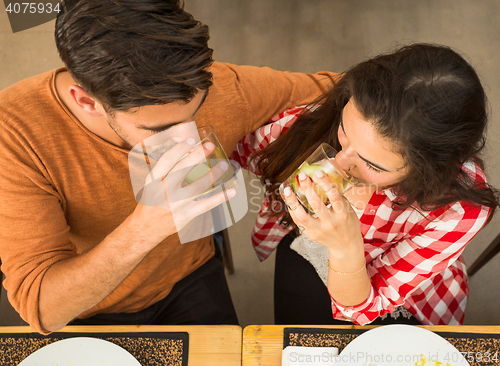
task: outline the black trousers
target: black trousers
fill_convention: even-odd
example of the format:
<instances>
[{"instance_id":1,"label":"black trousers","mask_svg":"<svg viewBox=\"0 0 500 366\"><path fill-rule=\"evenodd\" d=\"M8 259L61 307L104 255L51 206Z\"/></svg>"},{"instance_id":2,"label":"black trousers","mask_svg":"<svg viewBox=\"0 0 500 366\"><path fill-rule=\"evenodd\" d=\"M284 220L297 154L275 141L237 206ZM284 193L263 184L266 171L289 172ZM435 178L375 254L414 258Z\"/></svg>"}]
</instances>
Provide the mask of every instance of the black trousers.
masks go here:
<instances>
[{"instance_id":1,"label":"black trousers","mask_svg":"<svg viewBox=\"0 0 500 366\"><path fill-rule=\"evenodd\" d=\"M220 324L239 325L238 320L229 291L219 250L216 245L216 255L198 269L174 285L168 296L149 307L136 313L99 314L85 319L76 319L68 325L215 325Z\"/></svg>"},{"instance_id":2,"label":"black trousers","mask_svg":"<svg viewBox=\"0 0 500 366\"><path fill-rule=\"evenodd\" d=\"M354 323L333 319L330 296L326 287L311 264L289 246L297 236L292 232L282 239L277 249L276 257L274 291L274 311L276 324L286 324L341 325L352 324ZM383 321L380 317L370 324L378 325L387 324L406 324L421 325L414 317L407 319L401 316L396 319L388 316Z\"/></svg>"}]
</instances>

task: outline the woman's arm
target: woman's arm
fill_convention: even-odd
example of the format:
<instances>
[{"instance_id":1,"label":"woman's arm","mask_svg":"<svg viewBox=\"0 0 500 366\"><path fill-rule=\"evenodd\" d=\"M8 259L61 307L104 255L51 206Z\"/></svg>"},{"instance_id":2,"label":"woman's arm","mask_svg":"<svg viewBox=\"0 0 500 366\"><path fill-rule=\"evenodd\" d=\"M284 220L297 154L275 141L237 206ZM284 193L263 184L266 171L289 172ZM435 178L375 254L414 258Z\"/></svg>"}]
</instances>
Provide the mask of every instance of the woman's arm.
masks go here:
<instances>
[{"instance_id":1,"label":"woman's arm","mask_svg":"<svg viewBox=\"0 0 500 366\"><path fill-rule=\"evenodd\" d=\"M291 212L295 223L305 228L305 234L312 239L328 247L330 252L330 266L337 272L354 273L362 268L361 258L361 223L363 232L371 237L374 243L366 242L363 246L369 263L364 270L352 275L345 275L329 270L328 286L332 299L332 310L335 319L350 320L357 324L366 324L406 303L416 309L422 319L431 324L443 321L457 323L461 322L453 308L453 303L460 302L465 293L457 294L457 286L461 287L464 280L460 275L452 273L456 262L467 244L484 225L489 212L487 208L474 206L463 202L459 202L450 207L426 213L426 218L414 210L403 211L395 216L390 200L384 192L376 192L375 201L381 206L371 206L368 214L363 215L360 223L356 216L348 214L340 210L315 210L320 219L313 219L299 207ZM296 206L295 196L286 197L288 205L292 208ZM310 203L316 199L311 191L307 197ZM443 277L444 272L456 277L447 279ZM330 201L334 202L339 197L329 196ZM322 188L327 192L328 186L323 182ZM441 307L438 312L433 306Z\"/></svg>"},{"instance_id":2,"label":"woman's arm","mask_svg":"<svg viewBox=\"0 0 500 366\"><path fill-rule=\"evenodd\" d=\"M330 250L328 263L329 267L327 287L331 297L344 306L353 306L361 304L367 299L370 294L371 288L371 283L366 268L366 261L364 255L363 245L353 248L352 247L351 251L347 250L341 251Z\"/></svg>"},{"instance_id":3,"label":"woman's arm","mask_svg":"<svg viewBox=\"0 0 500 366\"><path fill-rule=\"evenodd\" d=\"M0 167L12 166L11 171L2 168L0 176L5 191L0 208L0 220L3 224L0 230L0 252L4 272L8 280L6 285L11 303L32 328L46 334L60 329L73 319L91 308L112 293L136 267L148 253L167 237L176 233L192 219L225 201L224 193L220 193L201 201L194 201L190 198L180 199L183 193L188 193L186 197L194 197L190 190L198 181L184 188L179 188L181 177L169 174L174 164L192 150L193 145L186 141L178 144L165 154L152 170L150 176L164 177L155 184L144 185L151 188L151 200L144 192L144 204L138 204L128 218L97 245L82 254L77 254L77 248L70 240L68 224L56 191L49 188L49 183L37 169L28 169L26 163L21 170L21 161L4 157L13 154L12 150L4 149L0 162ZM178 201L168 202L164 192L175 192ZM202 154L197 156L196 164L206 156ZM231 189L226 194L231 198Z\"/></svg>"},{"instance_id":4,"label":"woman's arm","mask_svg":"<svg viewBox=\"0 0 500 366\"><path fill-rule=\"evenodd\" d=\"M300 205L290 188L285 189L285 199L288 205L293 208L290 212L293 220L308 238L321 244L329 249L328 289L332 298L344 306L353 306L363 303L369 296L371 289L371 283L365 268L366 262L364 252L364 244L357 216L349 203L338 191L327 176L318 171L317 178L318 182L327 194L332 208L327 208L315 192L313 180L304 174L299 175L300 185L318 218L311 217Z\"/></svg>"}]
</instances>

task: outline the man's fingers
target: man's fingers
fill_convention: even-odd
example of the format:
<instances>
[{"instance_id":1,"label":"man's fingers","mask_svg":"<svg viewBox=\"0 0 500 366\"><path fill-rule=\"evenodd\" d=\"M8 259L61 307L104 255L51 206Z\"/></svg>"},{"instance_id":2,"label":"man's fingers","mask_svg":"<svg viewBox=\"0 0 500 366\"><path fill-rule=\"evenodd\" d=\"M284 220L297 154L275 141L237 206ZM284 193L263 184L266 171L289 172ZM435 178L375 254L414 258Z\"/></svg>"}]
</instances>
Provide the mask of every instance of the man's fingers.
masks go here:
<instances>
[{"instance_id":1,"label":"man's fingers","mask_svg":"<svg viewBox=\"0 0 500 366\"><path fill-rule=\"evenodd\" d=\"M217 188L216 182L218 182L221 177L224 176L230 167L227 161L221 161L206 173L195 181L189 184L187 187L183 188L183 195L192 196L196 196L201 194L211 188Z\"/></svg>"},{"instance_id":2,"label":"man's fingers","mask_svg":"<svg viewBox=\"0 0 500 366\"><path fill-rule=\"evenodd\" d=\"M198 145L187 154L173 167L172 171L179 171L184 170L189 171L200 163L207 161L207 157L214 151L215 145L211 142L206 142L206 143Z\"/></svg>"},{"instance_id":3,"label":"man's fingers","mask_svg":"<svg viewBox=\"0 0 500 366\"><path fill-rule=\"evenodd\" d=\"M145 183L147 184L152 181L161 179L167 175L182 157L189 153L189 152L193 147L195 143L195 139L189 138L178 143L173 147L162 155L155 166L150 173L147 178Z\"/></svg>"},{"instance_id":4,"label":"man's fingers","mask_svg":"<svg viewBox=\"0 0 500 366\"><path fill-rule=\"evenodd\" d=\"M185 225L190 221L199 216L207 212L228 200L232 198L236 195L236 189L232 188L209 197L196 201L192 201L188 204L183 207L173 211L174 216L177 216L177 214L181 214Z\"/></svg>"}]
</instances>

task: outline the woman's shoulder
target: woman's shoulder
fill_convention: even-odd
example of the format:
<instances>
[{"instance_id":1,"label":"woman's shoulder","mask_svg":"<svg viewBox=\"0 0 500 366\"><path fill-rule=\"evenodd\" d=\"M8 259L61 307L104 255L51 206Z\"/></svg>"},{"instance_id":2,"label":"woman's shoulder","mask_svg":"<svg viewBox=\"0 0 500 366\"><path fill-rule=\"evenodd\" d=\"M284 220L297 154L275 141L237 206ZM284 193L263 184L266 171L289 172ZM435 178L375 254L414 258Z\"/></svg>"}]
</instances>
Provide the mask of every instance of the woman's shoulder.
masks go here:
<instances>
[{"instance_id":1,"label":"woman's shoulder","mask_svg":"<svg viewBox=\"0 0 500 366\"><path fill-rule=\"evenodd\" d=\"M462 172L468 175L474 183L476 185L487 182L486 178L485 173L480 163L477 159L470 159L463 163L461 167Z\"/></svg>"},{"instance_id":2,"label":"woman's shoulder","mask_svg":"<svg viewBox=\"0 0 500 366\"><path fill-rule=\"evenodd\" d=\"M426 220L430 226L446 226L453 225L455 231L459 226L476 226L485 222L491 212L491 208L468 200L458 200L440 208L426 211L422 210ZM485 173L480 162L475 159L469 159L461 165L461 172L470 178L467 183L472 187L477 188L485 186L487 182ZM467 222L469 224L463 224Z\"/></svg>"},{"instance_id":3,"label":"woman's shoulder","mask_svg":"<svg viewBox=\"0 0 500 366\"><path fill-rule=\"evenodd\" d=\"M293 107L281 112L273 117L269 122L255 131L250 136L255 138L259 145L260 149L264 148L268 145L273 142L280 136L286 132L295 122L300 115L309 111L312 107L305 105Z\"/></svg>"},{"instance_id":4,"label":"woman's shoulder","mask_svg":"<svg viewBox=\"0 0 500 366\"><path fill-rule=\"evenodd\" d=\"M406 215L412 218L413 221L417 221L422 228L431 227L435 228L462 225L464 221L469 221L471 226L476 222L486 221L491 211L489 207L466 200L457 200L446 205L435 209L431 209L422 207L416 203L407 208L400 211L400 215ZM485 174L480 162L474 159L470 159L461 165L461 171L470 178L469 182L476 188L486 185L487 182ZM393 205L397 197L389 188L382 193L386 194L388 200Z\"/></svg>"},{"instance_id":5,"label":"woman's shoulder","mask_svg":"<svg viewBox=\"0 0 500 366\"><path fill-rule=\"evenodd\" d=\"M270 124L278 122L282 124L291 120L295 121L297 117L304 113L306 113L312 111L319 106L315 105L302 105L300 106L296 106L285 110L279 113L272 118L269 122Z\"/></svg>"}]
</instances>

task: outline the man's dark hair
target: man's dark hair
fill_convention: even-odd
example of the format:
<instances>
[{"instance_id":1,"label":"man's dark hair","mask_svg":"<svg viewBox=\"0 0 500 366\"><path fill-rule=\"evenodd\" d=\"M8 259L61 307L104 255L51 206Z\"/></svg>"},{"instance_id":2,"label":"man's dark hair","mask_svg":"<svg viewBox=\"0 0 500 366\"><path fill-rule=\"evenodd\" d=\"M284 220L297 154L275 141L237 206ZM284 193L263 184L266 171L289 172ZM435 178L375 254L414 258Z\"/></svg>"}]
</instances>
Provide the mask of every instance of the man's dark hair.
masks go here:
<instances>
[{"instance_id":1,"label":"man's dark hair","mask_svg":"<svg viewBox=\"0 0 500 366\"><path fill-rule=\"evenodd\" d=\"M107 111L126 111L132 108L148 105L165 104L175 101L188 103L199 90L203 90L212 85L212 74L207 70L213 61L212 56L213 50L208 47L209 32L207 26L194 19L192 15L185 11L180 0L65 0L56 21L55 35L56 43L60 56L74 80L90 95L98 100Z\"/></svg>"}]
</instances>

